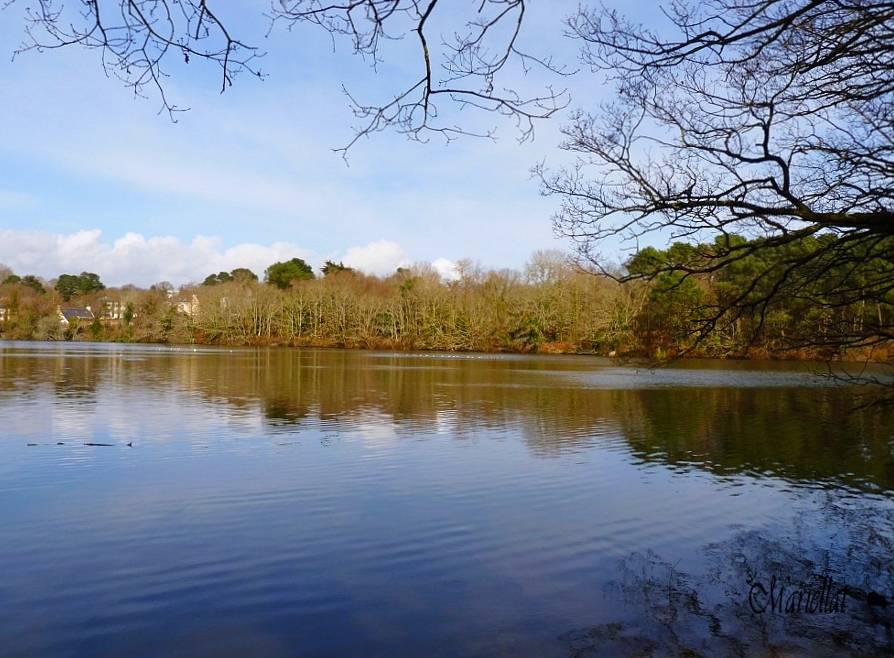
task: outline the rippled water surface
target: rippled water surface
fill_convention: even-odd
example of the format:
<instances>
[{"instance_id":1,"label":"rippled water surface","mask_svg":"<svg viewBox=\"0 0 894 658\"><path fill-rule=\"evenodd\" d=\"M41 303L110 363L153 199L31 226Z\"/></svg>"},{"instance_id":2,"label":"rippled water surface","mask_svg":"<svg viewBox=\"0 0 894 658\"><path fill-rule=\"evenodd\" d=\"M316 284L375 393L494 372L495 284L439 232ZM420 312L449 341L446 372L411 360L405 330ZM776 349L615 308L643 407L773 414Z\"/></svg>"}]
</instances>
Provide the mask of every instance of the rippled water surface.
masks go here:
<instances>
[{"instance_id":1,"label":"rippled water surface","mask_svg":"<svg viewBox=\"0 0 894 658\"><path fill-rule=\"evenodd\" d=\"M888 406L854 409L868 400L860 391L812 373L819 366L702 362L653 371L584 357L413 354L312 350L245 350L0 342L0 656L770 656L890 655L894 646L894 424Z\"/></svg>"}]
</instances>

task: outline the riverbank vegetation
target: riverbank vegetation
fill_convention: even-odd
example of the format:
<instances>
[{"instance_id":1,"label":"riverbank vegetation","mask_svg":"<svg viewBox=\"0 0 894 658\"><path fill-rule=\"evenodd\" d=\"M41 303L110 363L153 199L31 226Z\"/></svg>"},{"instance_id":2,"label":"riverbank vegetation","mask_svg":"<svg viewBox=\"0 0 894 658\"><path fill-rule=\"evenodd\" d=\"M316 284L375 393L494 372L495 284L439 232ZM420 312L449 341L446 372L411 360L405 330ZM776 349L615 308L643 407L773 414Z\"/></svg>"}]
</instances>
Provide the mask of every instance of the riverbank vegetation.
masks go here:
<instances>
[{"instance_id":1,"label":"riverbank vegetation","mask_svg":"<svg viewBox=\"0 0 894 658\"><path fill-rule=\"evenodd\" d=\"M387 278L365 275L339 263L327 263L319 277L307 268L284 286L278 263L269 268L263 282L245 268L209 275L202 284L187 285L176 291L166 282L144 289L131 286L105 288L97 276L86 272L79 276L91 286L69 286L73 274L35 286L36 277L8 273L0 286L0 333L4 339L125 341L242 345L276 345L419 350L575 353L662 358L680 355L740 358L868 358L886 362L891 356L892 295L886 283L894 274L894 265L888 257L856 258L846 267L820 267L786 281L786 290L768 296L764 282L777 282L779 272L807 255L822 264L820 252L835 243L830 234L777 249L751 250L748 255L730 259L726 248L678 243L662 251L649 246L634 254L614 276L581 268L557 250L536 251L522 271L486 269L476 263L460 262L455 279L447 280L425 264L399 269ZM674 263L690 263L700 260L699 269L668 269Z\"/></svg>"}]
</instances>

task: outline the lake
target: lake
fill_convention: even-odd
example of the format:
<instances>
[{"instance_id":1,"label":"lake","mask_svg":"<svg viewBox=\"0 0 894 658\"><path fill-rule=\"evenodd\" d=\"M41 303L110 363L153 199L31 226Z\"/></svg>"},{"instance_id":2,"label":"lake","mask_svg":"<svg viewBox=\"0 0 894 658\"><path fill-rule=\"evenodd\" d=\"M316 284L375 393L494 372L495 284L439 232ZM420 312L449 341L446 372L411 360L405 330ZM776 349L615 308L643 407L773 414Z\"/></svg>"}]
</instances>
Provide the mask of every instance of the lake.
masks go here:
<instances>
[{"instance_id":1,"label":"lake","mask_svg":"<svg viewBox=\"0 0 894 658\"><path fill-rule=\"evenodd\" d=\"M700 361L654 370L593 357L422 353L0 342L0 656L98 657L111 656L883 656L894 651L894 424L889 406L865 406L860 390L815 374L823 365Z\"/></svg>"}]
</instances>

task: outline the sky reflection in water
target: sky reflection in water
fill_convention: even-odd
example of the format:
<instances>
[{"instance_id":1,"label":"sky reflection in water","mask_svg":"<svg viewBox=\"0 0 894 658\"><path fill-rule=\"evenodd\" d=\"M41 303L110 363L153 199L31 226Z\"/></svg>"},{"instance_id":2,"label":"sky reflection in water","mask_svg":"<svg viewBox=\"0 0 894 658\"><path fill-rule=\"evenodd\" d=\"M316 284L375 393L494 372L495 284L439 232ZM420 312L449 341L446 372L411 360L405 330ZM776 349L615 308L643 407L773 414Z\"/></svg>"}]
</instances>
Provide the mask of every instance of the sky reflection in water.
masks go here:
<instances>
[{"instance_id":1,"label":"sky reflection in water","mask_svg":"<svg viewBox=\"0 0 894 658\"><path fill-rule=\"evenodd\" d=\"M891 557L894 546L894 423L881 409L852 413L854 395L801 367L705 363L659 372L624 368L600 359L474 355L418 355L310 350L245 350L0 343L0 537L0 612L0 655L423 655L465 656L708 655L884 655L891 649L894 606L868 606L868 591L894 598ZM846 614L756 614L748 602L749 589L774 577L809 587L825 575L854 591Z\"/></svg>"}]
</instances>

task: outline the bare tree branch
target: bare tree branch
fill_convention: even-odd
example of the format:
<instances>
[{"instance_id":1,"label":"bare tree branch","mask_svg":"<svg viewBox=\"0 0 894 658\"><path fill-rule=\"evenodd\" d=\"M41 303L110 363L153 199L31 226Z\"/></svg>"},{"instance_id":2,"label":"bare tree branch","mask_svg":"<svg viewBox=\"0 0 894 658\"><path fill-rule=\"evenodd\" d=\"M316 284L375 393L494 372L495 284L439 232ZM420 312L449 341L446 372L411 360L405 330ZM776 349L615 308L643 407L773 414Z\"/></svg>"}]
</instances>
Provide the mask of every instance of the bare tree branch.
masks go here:
<instances>
[{"instance_id":1,"label":"bare tree branch","mask_svg":"<svg viewBox=\"0 0 894 658\"><path fill-rule=\"evenodd\" d=\"M361 138L392 127L414 140L427 140L430 135L437 134L449 141L463 134L494 138L494 128L480 133L460 125L442 123L438 109L438 100L499 114L515 120L521 142L532 138L536 121L548 118L567 106L570 100L565 90L556 90L548 85L541 94L524 94L509 86L500 86L499 80L537 67L551 74L568 75L549 58L537 57L520 49L519 44L525 19L527 0L478 0L464 4L475 13L449 39L437 34L435 24L438 18L456 27L461 6L436 0L354 0L331 4L314 0L280 0L273 12L274 21L290 28L301 23L317 24L334 35L348 37L355 53L369 59L375 67L381 62L384 42L410 37L418 41L420 72L403 89L384 102L370 103L356 98L346 90L356 117L361 120L354 137L341 151L345 152Z\"/></svg>"},{"instance_id":2,"label":"bare tree branch","mask_svg":"<svg viewBox=\"0 0 894 658\"><path fill-rule=\"evenodd\" d=\"M515 88L534 67L551 74L568 75L548 57L539 57L521 49L528 0L467 0L461 3L430 0L351 0L329 3L318 0L276 0L269 11L270 27L312 24L327 30L335 37L348 37L354 53L369 60L375 68L383 61L385 49L396 41L410 38L418 45L415 77L382 100L361 99L346 91L359 122L354 138L340 151L345 151L360 138L390 128L422 141L435 133L449 140L466 133L493 138L495 128L482 130L454 123L439 115L439 105L472 108L508 117L515 122L521 142L531 138L536 121L550 117L569 103L567 92L546 85L540 93ZM166 96L165 82L174 61L191 62L201 59L218 65L223 92L240 72L263 77L256 60L263 54L237 37L208 0L73 0L67 6L50 0L37 0L25 8L26 38L16 53L77 46L101 51L104 70L122 81L139 96L156 93L170 116L181 109ZM6 8L22 1L6 0Z\"/></svg>"},{"instance_id":3,"label":"bare tree branch","mask_svg":"<svg viewBox=\"0 0 894 658\"><path fill-rule=\"evenodd\" d=\"M558 233L574 241L582 257L610 270L598 250L622 239L634 253L646 242L682 240L696 246L688 260L621 275L656 279L664 272L698 278L709 282L731 264L767 253L768 269L755 273L752 283L703 310L697 338L701 340L722 325L736 322L744 311L758 313L757 328L787 300L809 299L824 311L823 340L842 345L866 345L894 338L891 291L894 287L894 31L894 3L877 0L708 0L674 1L666 13L676 32L670 36L632 23L611 9L583 8L568 22L570 33L584 44L584 61L616 85L616 101L573 116L563 147L579 156L573 168L554 171L538 166L544 193L560 195L563 207L553 220ZM880 309L871 325L849 326L836 310L862 303L878 304ZM786 335L791 344L798 344L798 336Z\"/></svg>"},{"instance_id":4,"label":"bare tree branch","mask_svg":"<svg viewBox=\"0 0 894 658\"><path fill-rule=\"evenodd\" d=\"M67 7L49 0L38 0L25 9L26 38L15 54L33 50L40 51L76 45L101 51L105 73L121 80L139 96L147 96L146 86L153 88L161 99L162 109L171 115L182 110L166 97L164 82L167 75L165 64L171 57L180 57L187 64L195 59L212 62L218 66L221 74L221 92L230 86L239 73L246 72L259 77L264 76L255 65L255 60L262 55L256 49L235 38L204 0L82 0ZM9 7L19 0L9 0L5 6Z\"/></svg>"}]
</instances>

